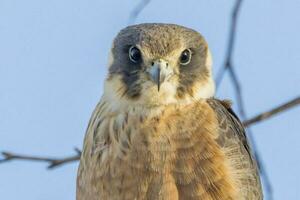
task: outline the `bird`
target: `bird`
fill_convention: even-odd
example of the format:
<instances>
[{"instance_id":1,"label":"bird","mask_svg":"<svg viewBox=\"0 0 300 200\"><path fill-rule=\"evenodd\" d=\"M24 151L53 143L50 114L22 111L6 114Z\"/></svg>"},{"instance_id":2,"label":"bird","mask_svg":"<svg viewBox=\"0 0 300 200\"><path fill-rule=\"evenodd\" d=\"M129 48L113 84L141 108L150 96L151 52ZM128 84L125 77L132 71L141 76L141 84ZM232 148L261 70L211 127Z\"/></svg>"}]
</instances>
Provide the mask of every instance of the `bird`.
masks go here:
<instances>
[{"instance_id":1,"label":"bird","mask_svg":"<svg viewBox=\"0 0 300 200\"><path fill-rule=\"evenodd\" d=\"M207 42L200 33L190 28L174 24L156 23L144 23L126 27L119 32L113 41L109 55L107 73L104 83L103 94L90 119L84 140L83 149L77 174L76 200L83 200L259 200L263 199L261 183L257 163L246 136L243 125L231 107L231 102L227 100L220 100L215 97L215 85L212 73L212 57Z\"/></svg>"}]
</instances>

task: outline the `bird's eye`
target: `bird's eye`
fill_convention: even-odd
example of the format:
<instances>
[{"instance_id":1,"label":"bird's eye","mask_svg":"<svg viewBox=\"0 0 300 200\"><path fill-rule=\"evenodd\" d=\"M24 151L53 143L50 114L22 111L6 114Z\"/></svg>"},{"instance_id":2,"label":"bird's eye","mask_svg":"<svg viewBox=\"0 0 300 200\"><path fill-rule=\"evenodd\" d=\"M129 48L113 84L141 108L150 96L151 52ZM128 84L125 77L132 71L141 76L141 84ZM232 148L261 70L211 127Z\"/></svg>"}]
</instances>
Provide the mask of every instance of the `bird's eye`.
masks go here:
<instances>
[{"instance_id":1,"label":"bird's eye","mask_svg":"<svg viewBox=\"0 0 300 200\"><path fill-rule=\"evenodd\" d=\"M140 51L137 47L133 46L129 48L129 57L132 62L137 63L141 60L142 56L141 57L141 53Z\"/></svg>"},{"instance_id":2,"label":"bird's eye","mask_svg":"<svg viewBox=\"0 0 300 200\"><path fill-rule=\"evenodd\" d=\"M189 64L191 60L192 54L191 50L189 49L187 49L183 51L180 57L180 64L185 65Z\"/></svg>"}]
</instances>

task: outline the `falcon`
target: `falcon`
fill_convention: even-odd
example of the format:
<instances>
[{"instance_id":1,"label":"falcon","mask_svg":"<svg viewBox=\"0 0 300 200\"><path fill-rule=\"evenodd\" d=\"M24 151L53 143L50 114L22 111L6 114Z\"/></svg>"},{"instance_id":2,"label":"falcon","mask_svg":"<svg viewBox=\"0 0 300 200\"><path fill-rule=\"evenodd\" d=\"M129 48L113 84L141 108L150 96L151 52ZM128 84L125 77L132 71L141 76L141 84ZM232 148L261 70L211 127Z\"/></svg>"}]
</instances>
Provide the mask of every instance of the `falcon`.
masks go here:
<instances>
[{"instance_id":1,"label":"falcon","mask_svg":"<svg viewBox=\"0 0 300 200\"><path fill-rule=\"evenodd\" d=\"M215 87L212 75L212 66L211 55L206 41L198 32L182 26L171 24L149 23L130 26L120 31L114 40L111 50L108 67L108 72L104 85L104 92L90 119L86 134L78 172L76 200L212 200L263 200L261 185L256 162L247 141L244 128L242 124L232 110L229 102L220 100L214 98Z\"/></svg>"}]
</instances>

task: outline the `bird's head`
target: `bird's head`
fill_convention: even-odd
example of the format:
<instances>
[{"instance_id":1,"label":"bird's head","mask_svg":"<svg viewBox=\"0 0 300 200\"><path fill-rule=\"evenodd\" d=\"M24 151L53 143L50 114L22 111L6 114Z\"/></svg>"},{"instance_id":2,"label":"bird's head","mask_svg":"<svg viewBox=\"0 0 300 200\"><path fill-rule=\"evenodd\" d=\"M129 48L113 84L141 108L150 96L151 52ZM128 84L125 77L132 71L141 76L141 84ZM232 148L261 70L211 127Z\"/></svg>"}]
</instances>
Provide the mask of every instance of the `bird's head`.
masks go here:
<instances>
[{"instance_id":1,"label":"bird's head","mask_svg":"<svg viewBox=\"0 0 300 200\"><path fill-rule=\"evenodd\" d=\"M124 106L130 102L130 105L153 106L165 105L175 103L186 103L205 98L213 97L215 89L211 69L211 58L207 43L199 33L191 29L176 25L170 24L141 24L128 27L120 31L114 40L111 51L109 63L109 70L105 85L104 97L109 101L117 101Z\"/></svg>"}]
</instances>

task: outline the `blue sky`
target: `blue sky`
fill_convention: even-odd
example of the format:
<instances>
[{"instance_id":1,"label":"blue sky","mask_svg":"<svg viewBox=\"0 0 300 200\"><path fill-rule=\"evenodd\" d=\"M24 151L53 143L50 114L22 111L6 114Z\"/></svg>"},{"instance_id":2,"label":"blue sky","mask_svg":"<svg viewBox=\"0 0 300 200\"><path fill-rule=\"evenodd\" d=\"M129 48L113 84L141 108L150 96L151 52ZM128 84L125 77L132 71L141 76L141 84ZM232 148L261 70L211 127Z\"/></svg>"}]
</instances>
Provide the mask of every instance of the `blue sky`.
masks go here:
<instances>
[{"instance_id":1,"label":"blue sky","mask_svg":"<svg viewBox=\"0 0 300 200\"><path fill-rule=\"evenodd\" d=\"M0 0L0 151L5 150L26 154L56 156L67 156L72 154L75 146L81 148L84 134L90 115L101 94L106 71L108 53L112 40L119 30L127 25L130 12L139 1L135 0L110 1L92 0L83 1L73 0L54 0L50 1L40 0ZM300 42L299 38L300 26L300 2L296 0L285 1L263 0L243 1L234 56L234 63L243 87L246 108L248 116L252 116L297 96L300 92ZM300 199L299 181L300 158L299 131L300 106L252 127L254 137L273 185L275 199ZM182 1L176 0L152 0L135 22L162 22L179 24L193 28L202 33L208 41L213 55L215 73L223 63L227 41L230 15L234 0L211 1L197 0ZM75 199L75 186L77 163L72 164L48 171L44 163L16 162L18 161L0 165L0 193L2 199L13 200L21 199L32 200ZM224 79L217 96L221 98L234 98L233 91L228 78Z\"/></svg>"}]
</instances>

